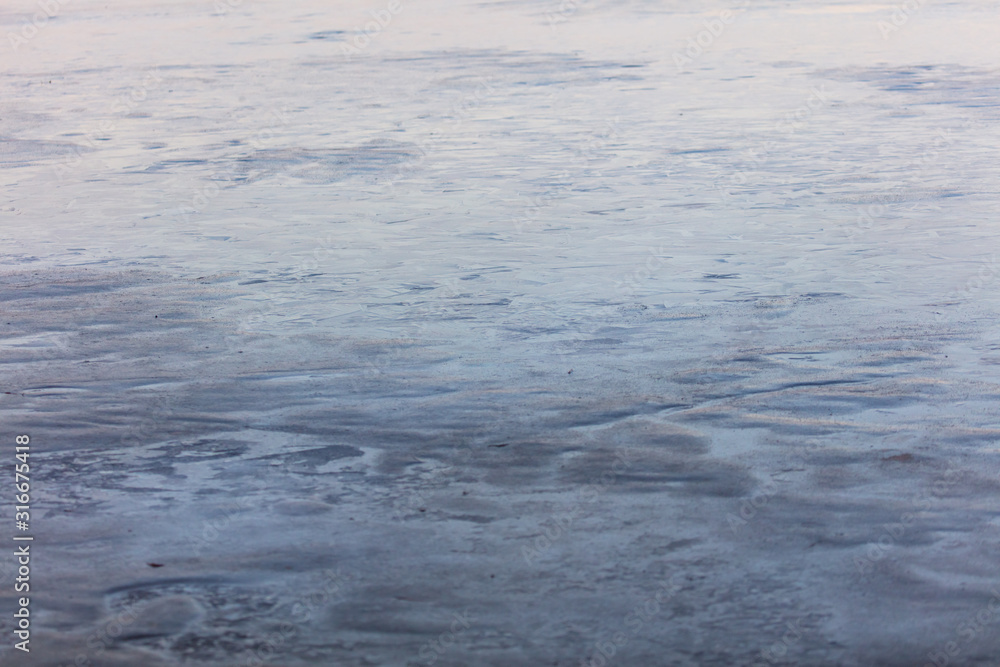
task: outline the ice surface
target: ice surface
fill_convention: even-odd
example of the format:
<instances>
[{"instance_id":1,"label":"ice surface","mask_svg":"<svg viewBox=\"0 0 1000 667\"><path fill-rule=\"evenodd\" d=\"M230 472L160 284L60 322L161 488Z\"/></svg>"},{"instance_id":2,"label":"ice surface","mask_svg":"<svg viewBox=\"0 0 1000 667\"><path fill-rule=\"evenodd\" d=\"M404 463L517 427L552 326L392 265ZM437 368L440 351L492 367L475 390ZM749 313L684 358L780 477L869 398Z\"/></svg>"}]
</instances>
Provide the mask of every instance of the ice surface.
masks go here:
<instances>
[{"instance_id":1,"label":"ice surface","mask_svg":"<svg viewBox=\"0 0 1000 667\"><path fill-rule=\"evenodd\" d=\"M1000 456L997 227L1000 76L996 2L868 4L833 2L477 2L363 3L271 0L67 2L26 29L39 4L17 0L0 9L0 253L0 403L10 464L15 434L32 436L32 654L13 650L11 613L0 614L2 665L928 665L998 665L1000 650L993 599L1000 601ZM14 560L0 561L1 608L14 609Z\"/></svg>"}]
</instances>

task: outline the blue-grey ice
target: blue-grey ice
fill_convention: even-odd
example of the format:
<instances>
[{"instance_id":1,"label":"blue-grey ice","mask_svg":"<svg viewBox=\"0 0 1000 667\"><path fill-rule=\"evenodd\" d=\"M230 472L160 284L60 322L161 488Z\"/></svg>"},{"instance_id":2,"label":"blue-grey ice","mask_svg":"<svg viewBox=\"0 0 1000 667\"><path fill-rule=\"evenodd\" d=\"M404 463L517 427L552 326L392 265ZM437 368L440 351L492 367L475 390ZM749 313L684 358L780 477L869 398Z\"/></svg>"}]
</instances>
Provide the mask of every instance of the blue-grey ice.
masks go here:
<instances>
[{"instance_id":1,"label":"blue-grey ice","mask_svg":"<svg viewBox=\"0 0 1000 667\"><path fill-rule=\"evenodd\" d=\"M418 666L996 666L1000 655L1000 357L998 244L1000 31L996 1L857 3L839 1L347 0L9 1L0 10L0 458L8 481L1 485L0 664L16 666ZM15 434L32 437L31 654L15 649L13 450Z\"/></svg>"}]
</instances>

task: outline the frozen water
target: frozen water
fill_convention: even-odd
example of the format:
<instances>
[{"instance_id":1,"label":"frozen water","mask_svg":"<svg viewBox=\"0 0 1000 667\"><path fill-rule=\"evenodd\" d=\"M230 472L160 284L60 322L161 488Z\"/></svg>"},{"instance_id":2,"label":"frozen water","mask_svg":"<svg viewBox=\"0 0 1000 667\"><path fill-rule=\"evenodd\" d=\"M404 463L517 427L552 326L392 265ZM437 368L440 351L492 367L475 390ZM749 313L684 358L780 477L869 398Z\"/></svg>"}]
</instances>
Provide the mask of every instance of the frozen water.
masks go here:
<instances>
[{"instance_id":1,"label":"frozen water","mask_svg":"<svg viewBox=\"0 0 1000 667\"><path fill-rule=\"evenodd\" d=\"M29 27L39 5L19 0L0 10L0 179L0 372L5 448L22 432L32 436L32 654L13 650L11 613L0 614L3 665L856 665L997 665L1000 457L997 227L1000 78L996 3L698 2L345 2L73 0ZM0 601L14 609L13 559L0 562Z\"/></svg>"}]
</instances>

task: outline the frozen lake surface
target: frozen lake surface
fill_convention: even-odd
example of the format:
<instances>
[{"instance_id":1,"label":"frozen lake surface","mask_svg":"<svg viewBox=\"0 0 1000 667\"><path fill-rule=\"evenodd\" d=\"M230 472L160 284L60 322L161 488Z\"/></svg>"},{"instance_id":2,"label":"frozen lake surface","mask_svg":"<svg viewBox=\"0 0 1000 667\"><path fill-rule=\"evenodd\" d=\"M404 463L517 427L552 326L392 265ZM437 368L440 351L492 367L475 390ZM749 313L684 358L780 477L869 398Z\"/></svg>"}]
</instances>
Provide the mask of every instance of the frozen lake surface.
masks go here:
<instances>
[{"instance_id":1,"label":"frozen lake surface","mask_svg":"<svg viewBox=\"0 0 1000 667\"><path fill-rule=\"evenodd\" d=\"M0 254L0 438L12 466L15 434L32 436L32 653L13 650L14 557L0 563L3 665L357 665L797 665L1000 665L1000 373L998 227L1000 28L996 1L902 3L561 1L442 2L54 0L51 19L31 0L10 0L0 12Z\"/></svg>"}]
</instances>

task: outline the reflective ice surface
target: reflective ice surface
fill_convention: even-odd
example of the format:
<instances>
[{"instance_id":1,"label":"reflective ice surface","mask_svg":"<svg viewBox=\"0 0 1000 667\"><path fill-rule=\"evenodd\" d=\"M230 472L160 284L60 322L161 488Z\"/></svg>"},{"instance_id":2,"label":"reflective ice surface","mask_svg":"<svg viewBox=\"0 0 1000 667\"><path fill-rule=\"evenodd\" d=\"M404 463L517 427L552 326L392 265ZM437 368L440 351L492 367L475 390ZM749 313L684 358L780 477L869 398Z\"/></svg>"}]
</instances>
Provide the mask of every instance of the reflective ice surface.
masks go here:
<instances>
[{"instance_id":1,"label":"reflective ice surface","mask_svg":"<svg viewBox=\"0 0 1000 667\"><path fill-rule=\"evenodd\" d=\"M273 0L64 2L26 29L39 5L17 0L0 9L0 180L0 381L5 453L18 432L32 435L34 541L31 656L4 647L3 664L192 665L918 665L996 665L1000 495L997 219L1000 76L996 1L872 4L801 2L280 2ZM13 559L0 566L2 607L14 609ZM12 615L2 614L0 636L11 638Z\"/></svg>"}]
</instances>

